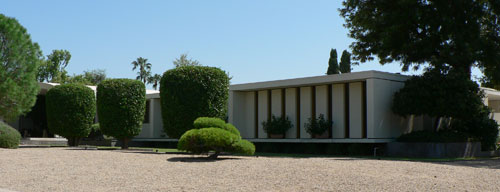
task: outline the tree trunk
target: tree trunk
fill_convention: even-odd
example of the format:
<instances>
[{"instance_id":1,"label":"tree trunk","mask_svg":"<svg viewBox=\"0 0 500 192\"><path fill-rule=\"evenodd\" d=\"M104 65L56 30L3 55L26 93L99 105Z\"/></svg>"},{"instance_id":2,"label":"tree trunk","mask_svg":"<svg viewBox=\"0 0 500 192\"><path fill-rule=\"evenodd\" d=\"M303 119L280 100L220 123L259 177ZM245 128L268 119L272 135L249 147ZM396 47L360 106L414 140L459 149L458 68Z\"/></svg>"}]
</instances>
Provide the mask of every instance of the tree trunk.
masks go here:
<instances>
[{"instance_id":1,"label":"tree trunk","mask_svg":"<svg viewBox=\"0 0 500 192\"><path fill-rule=\"evenodd\" d=\"M218 155L220 155L220 152L219 151L215 151L215 153L210 155L209 158L212 159L217 159Z\"/></svg>"},{"instance_id":2,"label":"tree trunk","mask_svg":"<svg viewBox=\"0 0 500 192\"><path fill-rule=\"evenodd\" d=\"M78 146L80 141L80 138L78 137L71 137L67 138L68 142L68 146Z\"/></svg>"},{"instance_id":3,"label":"tree trunk","mask_svg":"<svg viewBox=\"0 0 500 192\"><path fill-rule=\"evenodd\" d=\"M123 138L125 139L121 139L122 145L121 144L121 149L128 149L129 147L129 143L130 139L128 138Z\"/></svg>"}]
</instances>

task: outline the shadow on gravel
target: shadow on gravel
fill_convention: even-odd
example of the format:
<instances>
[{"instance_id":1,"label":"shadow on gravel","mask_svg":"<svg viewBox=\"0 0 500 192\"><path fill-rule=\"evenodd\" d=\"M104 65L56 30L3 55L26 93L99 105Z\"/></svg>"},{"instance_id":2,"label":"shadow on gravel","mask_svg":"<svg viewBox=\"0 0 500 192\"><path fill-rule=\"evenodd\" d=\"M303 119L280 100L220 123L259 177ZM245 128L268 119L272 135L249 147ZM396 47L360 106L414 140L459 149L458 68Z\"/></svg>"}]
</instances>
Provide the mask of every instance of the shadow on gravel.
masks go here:
<instances>
[{"instance_id":1,"label":"shadow on gravel","mask_svg":"<svg viewBox=\"0 0 500 192\"><path fill-rule=\"evenodd\" d=\"M168 158L167 161L172 162L187 162L191 163L202 162L213 162L227 160L240 160L240 158L228 158L230 157L224 158L225 157L214 159L206 157L171 157L173 158Z\"/></svg>"},{"instance_id":2,"label":"shadow on gravel","mask_svg":"<svg viewBox=\"0 0 500 192\"><path fill-rule=\"evenodd\" d=\"M427 163L440 164L444 165L461 166L478 168L495 169L500 169L500 159L487 159L485 160L462 160L458 161L440 162L425 162Z\"/></svg>"}]
</instances>

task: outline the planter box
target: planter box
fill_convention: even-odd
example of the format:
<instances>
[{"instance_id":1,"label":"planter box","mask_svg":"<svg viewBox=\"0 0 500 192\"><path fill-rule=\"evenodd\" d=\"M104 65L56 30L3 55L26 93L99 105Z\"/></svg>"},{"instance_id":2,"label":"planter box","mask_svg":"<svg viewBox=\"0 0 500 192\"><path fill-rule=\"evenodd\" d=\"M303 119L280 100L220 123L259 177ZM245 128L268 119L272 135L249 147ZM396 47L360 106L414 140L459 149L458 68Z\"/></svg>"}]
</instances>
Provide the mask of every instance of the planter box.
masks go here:
<instances>
[{"instance_id":1,"label":"planter box","mask_svg":"<svg viewBox=\"0 0 500 192\"><path fill-rule=\"evenodd\" d=\"M480 156L481 150L481 146L480 142L474 142L452 143L411 143L393 142L387 144L386 153L388 156L401 157L431 158L454 158L471 157Z\"/></svg>"},{"instance_id":2,"label":"planter box","mask_svg":"<svg viewBox=\"0 0 500 192\"><path fill-rule=\"evenodd\" d=\"M269 137L273 139L281 139L285 137L285 135L283 134L269 134Z\"/></svg>"},{"instance_id":3,"label":"planter box","mask_svg":"<svg viewBox=\"0 0 500 192\"><path fill-rule=\"evenodd\" d=\"M322 134L315 134L314 133L313 138L319 139L323 139L328 138L329 134L328 135L328 131L326 131Z\"/></svg>"}]
</instances>

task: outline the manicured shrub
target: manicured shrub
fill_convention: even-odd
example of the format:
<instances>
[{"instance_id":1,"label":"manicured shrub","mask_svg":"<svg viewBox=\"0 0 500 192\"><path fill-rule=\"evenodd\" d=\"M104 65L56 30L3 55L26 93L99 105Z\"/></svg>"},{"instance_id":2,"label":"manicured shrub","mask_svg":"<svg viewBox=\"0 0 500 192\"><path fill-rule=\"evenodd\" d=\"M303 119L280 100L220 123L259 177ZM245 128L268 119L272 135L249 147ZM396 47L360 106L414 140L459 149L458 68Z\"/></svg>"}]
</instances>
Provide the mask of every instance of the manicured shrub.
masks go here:
<instances>
[{"instance_id":1,"label":"manicured shrub","mask_svg":"<svg viewBox=\"0 0 500 192\"><path fill-rule=\"evenodd\" d=\"M305 124L306 132L310 134L311 136L316 137L314 136L319 136L323 134L331 128L333 123L331 120L327 120L325 119L323 114L320 114L318 118L308 118L308 122L306 123Z\"/></svg>"},{"instance_id":2,"label":"manicured shrub","mask_svg":"<svg viewBox=\"0 0 500 192\"><path fill-rule=\"evenodd\" d=\"M198 129L210 127L220 128L230 132L236 135L240 135L240 133L238 129L231 124L227 123L226 123L222 120L217 118L203 117L199 117L194 121L193 126L196 129Z\"/></svg>"},{"instance_id":3,"label":"manicured shrub","mask_svg":"<svg viewBox=\"0 0 500 192\"><path fill-rule=\"evenodd\" d=\"M468 135L462 132L461 132L454 130L442 130L437 132L425 130L421 130L423 131L414 131L410 133L404 134L397 138L398 143L399 142L440 142L445 143L462 142L473 141L473 139Z\"/></svg>"},{"instance_id":4,"label":"manicured shrub","mask_svg":"<svg viewBox=\"0 0 500 192\"><path fill-rule=\"evenodd\" d=\"M0 121L0 148L18 148L20 142L21 136L21 134L15 129L4 123Z\"/></svg>"},{"instance_id":5,"label":"manicured shrub","mask_svg":"<svg viewBox=\"0 0 500 192\"><path fill-rule=\"evenodd\" d=\"M90 88L80 84L63 84L65 85L56 86L48 91L46 95L46 102L47 120L49 131L52 133L60 135L68 139L68 143L70 146L74 146L78 145L80 139L89 135L96 111L96 101L94 91Z\"/></svg>"},{"instance_id":6,"label":"manicured shrub","mask_svg":"<svg viewBox=\"0 0 500 192\"><path fill-rule=\"evenodd\" d=\"M239 132L234 126L228 123L224 123L222 119L202 117L195 120L193 127L196 127L184 133L179 140L178 145L178 149L190 152L196 154L204 154L214 150L214 154L209 157L216 158L222 152L231 152L252 155L255 151L255 146L251 142L241 139Z\"/></svg>"},{"instance_id":7,"label":"manicured shrub","mask_svg":"<svg viewBox=\"0 0 500 192\"><path fill-rule=\"evenodd\" d=\"M169 137L178 138L186 131L193 128L192 122L199 117L215 117L224 119L227 112L227 106L229 82L229 78L225 72L219 68L202 66L183 66L169 70L164 73L160 83L160 87L161 105L164 130Z\"/></svg>"},{"instance_id":8,"label":"manicured shrub","mask_svg":"<svg viewBox=\"0 0 500 192\"><path fill-rule=\"evenodd\" d=\"M101 132L105 135L112 136L122 141L122 149L126 149L131 138L137 135L141 132L146 107L145 86L142 82L136 80L126 79L108 79L110 80L105 80L98 85L97 90L97 103L99 122Z\"/></svg>"},{"instance_id":9,"label":"manicured shrub","mask_svg":"<svg viewBox=\"0 0 500 192\"><path fill-rule=\"evenodd\" d=\"M277 117L273 115L272 115L271 119L267 121L262 122L262 125L265 132L269 134L282 135L284 135L292 126L292 124L288 117L281 117L283 116Z\"/></svg>"}]
</instances>

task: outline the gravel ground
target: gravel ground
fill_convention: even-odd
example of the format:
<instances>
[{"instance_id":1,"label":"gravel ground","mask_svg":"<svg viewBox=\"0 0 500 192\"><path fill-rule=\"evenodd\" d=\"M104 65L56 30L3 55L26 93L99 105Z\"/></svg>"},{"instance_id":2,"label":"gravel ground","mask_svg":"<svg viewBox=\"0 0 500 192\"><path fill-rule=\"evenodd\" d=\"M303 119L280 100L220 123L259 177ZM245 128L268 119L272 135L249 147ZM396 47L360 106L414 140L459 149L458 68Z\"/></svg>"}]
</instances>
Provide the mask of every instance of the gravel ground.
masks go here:
<instances>
[{"instance_id":1,"label":"gravel ground","mask_svg":"<svg viewBox=\"0 0 500 192\"><path fill-rule=\"evenodd\" d=\"M462 161L441 163L375 160L348 158L285 158L222 156L221 160L212 161L188 155L157 154L150 152L128 151L83 150L68 148L24 148L14 150L0 149L0 190L11 191L500 191L500 160Z\"/></svg>"}]
</instances>

